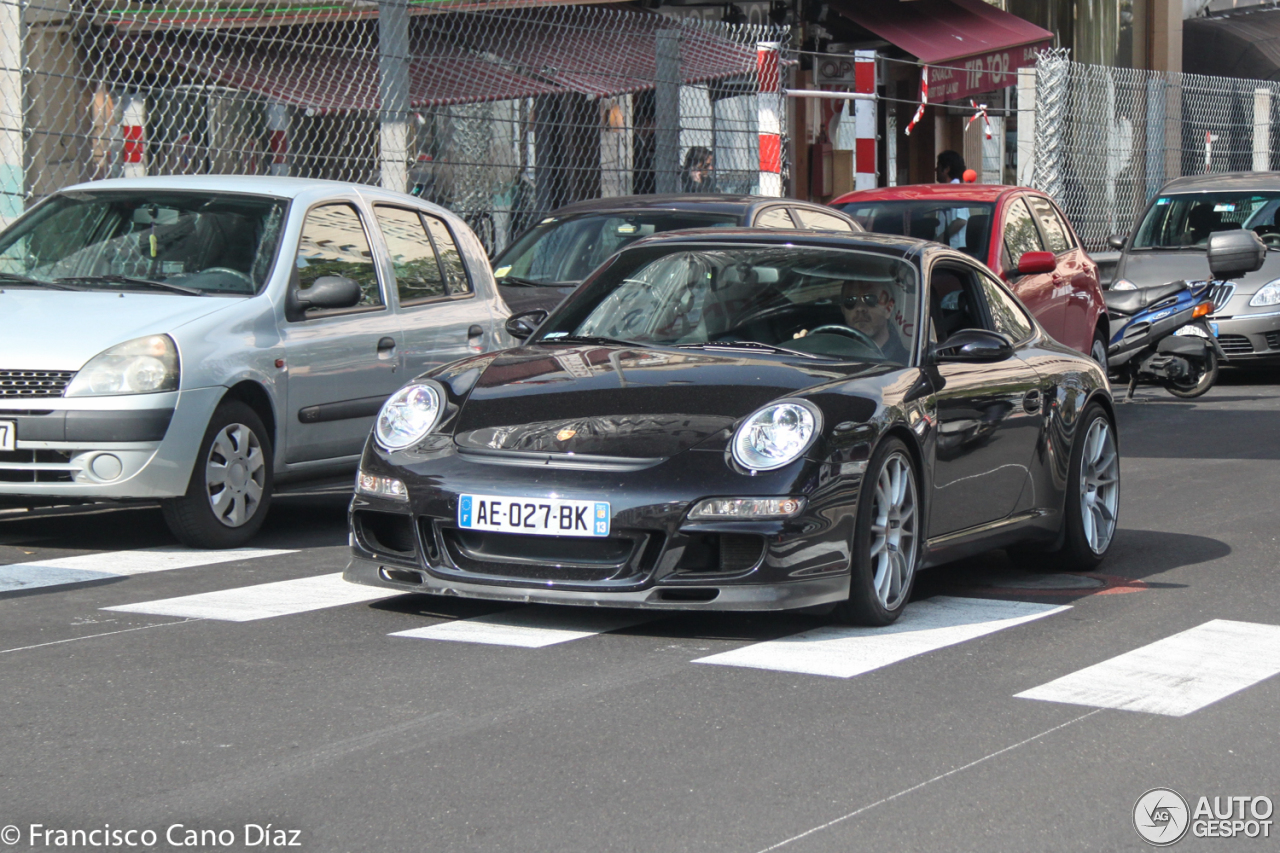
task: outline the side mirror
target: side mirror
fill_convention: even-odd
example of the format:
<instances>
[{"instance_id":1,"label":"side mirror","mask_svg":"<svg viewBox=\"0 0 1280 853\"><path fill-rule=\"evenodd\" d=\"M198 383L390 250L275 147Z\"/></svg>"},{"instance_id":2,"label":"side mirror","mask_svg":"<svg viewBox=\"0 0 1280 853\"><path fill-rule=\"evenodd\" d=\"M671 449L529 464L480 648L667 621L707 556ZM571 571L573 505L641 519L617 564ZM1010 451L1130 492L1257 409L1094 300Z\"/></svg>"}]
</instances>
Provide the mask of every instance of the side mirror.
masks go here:
<instances>
[{"instance_id":1,"label":"side mirror","mask_svg":"<svg viewBox=\"0 0 1280 853\"><path fill-rule=\"evenodd\" d=\"M1123 234L1114 234L1107 238L1107 244L1112 248L1116 250L1123 250L1125 243L1127 239L1127 235Z\"/></svg>"},{"instance_id":2,"label":"side mirror","mask_svg":"<svg viewBox=\"0 0 1280 853\"><path fill-rule=\"evenodd\" d=\"M1208 240L1207 257L1210 270L1214 279L1225 280L1236 278L1260 269L1266 259L1267 245L1251 230L1239 229L1212 233Z\"/></svg>"},{"instance_id":3,"label":"side mirror","mask_svg":"<svg viewBox=\"0 0 1280 853\"><path fill-rule=\"evenodd\" d=\"M1001 334L982 329L963 329L954 333L945 341L930 348L933 358L937 362L992 362L1001 361L1012 357L1014 351L1011 342Z\"/></svg>"},{"instance_id":4,"label":"side mirror","mask_svg":"<svg viewBox=\"0 0 1280 853\"><path fill-rule=\"evenodd\" d=\"M1044 251L1025 252L1019 259L1017 270L1020 275L1050 273L1056 270L1056 258L1052 252Z\"/></svg>"},{"instance_id":5,"label":"side mirror","mask_svg":"<svg viewBox=\"0 0 1280 853\"><path fill-rule=\"evenodd\" d=\"M309 288L304 289L290 288L288 299L289 319L301 319L308 309L338 309L355 307L364 296L360 286L356 281L341 275L328 275L318 277Z\"/></svg>"},{"instance_id":6,"label":"side mirror","mask_svg":"<svg viewBox=\"0 0 1280 853\"><path fill-rule=\"evenodd\" d=\"M505 322L504 326L506 331L513 337L521 341L525 340L533 334L544 320L549 316L549 312L543 309L535 309L510 316Z\"/></svg>"}]
</instances>

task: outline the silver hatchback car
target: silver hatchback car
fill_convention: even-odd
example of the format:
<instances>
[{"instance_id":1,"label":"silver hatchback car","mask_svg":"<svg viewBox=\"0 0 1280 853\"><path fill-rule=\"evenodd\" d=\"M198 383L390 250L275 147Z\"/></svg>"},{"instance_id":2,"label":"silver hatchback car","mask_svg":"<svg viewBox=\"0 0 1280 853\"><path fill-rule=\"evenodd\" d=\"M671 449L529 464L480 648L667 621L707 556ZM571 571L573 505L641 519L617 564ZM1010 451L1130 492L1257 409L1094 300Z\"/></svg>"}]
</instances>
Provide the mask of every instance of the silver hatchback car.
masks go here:
<instances>
[{"instance_id":1,"label":"silver hatchback car","mask_svg":"<svg viewBox=\"0 0 1280 853\"><path fill-rule=\"evenodd\" d=\"M276 484L352 475L379 407L404 381L435 366L506 344L505 316L482 245L462 220L434 204L367 186L287 178L204 176L112 180L72 186L43 201L0 234L0 503L24 505L115 499L160 499L165 519L179 540L194 547L232 547L243 543L260 528Z\"/></svg>"}]
</instances>

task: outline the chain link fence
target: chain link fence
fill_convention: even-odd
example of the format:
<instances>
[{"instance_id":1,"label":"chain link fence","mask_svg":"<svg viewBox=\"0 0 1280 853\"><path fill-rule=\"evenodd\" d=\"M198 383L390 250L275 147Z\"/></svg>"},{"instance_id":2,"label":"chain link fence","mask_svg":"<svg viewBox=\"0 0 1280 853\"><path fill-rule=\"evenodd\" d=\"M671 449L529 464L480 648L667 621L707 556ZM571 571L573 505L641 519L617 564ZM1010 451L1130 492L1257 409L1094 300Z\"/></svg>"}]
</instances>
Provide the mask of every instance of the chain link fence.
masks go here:
<instances>
[{"instance_id":1,"label":"chain link fence","mask_svg":"<svg viewBox=\"0 0 1280 853\"><path fill-rule=\"evenodd\" d=\"M1105 249L1108 235L1129 232L1148 201L1166 181L1180 176L1224 172L1273 170L1280 166L1280 134L1272 129L1280 114L1280 83L1087 65L1068 61L1063 51L1047 51L1041 54L1035 74L1035 132L1033 185L1057 198L1089 250Z\"/></svg>"},{"instance_id":2,"label":"chain link fence","mask_svg":"<svg viewBox=\"0 0 1280 853\"><path fill-rule=\"evenodd\" d=\"M406 0L291 3L286 0L0 0L0 222L9 221L34 201L77 181L123 176L191 174L259 174L354 181L409 191L452 209L468 220L493 252L551 210L575 200L639 193L694 191L753 192L759 185L757 42L786 42L785 28L726 24L604 7Z\"/></svg>"}]
</instances>

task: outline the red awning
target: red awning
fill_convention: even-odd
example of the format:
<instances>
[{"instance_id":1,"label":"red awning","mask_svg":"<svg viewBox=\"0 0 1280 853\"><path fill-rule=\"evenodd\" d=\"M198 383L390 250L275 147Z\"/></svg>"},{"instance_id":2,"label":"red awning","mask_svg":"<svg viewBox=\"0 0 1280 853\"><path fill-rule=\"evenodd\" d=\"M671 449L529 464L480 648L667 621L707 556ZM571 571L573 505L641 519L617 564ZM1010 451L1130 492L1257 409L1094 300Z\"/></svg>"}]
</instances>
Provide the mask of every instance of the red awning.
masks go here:
<instances>
[{"instance_id":1,"label":"red awning","mask_svg":"<svg viewBox=\"0 0 1280 853\"><path fill-rule=\"evenodd\" d=\"M755 47L740 45L711 32L651 13L618 12L606 30L556 23L551 17L528 11L514 16L469 15L462 40L454 16L425 16L413 19L410 43L410 102L413 108L517 99L550 94L580 93L595 98L652 89L656 76L656 42L659 29L681 30L681 77L687 85L755 73ZM271 101L324 112L339 110L376 110L379 106L377 52L341 47L350 40L338 37L332 28L314 28L317 44L288 44L275 37L258 37L262 30L223 31L212 38L196 40L168 34L143 34L121 37L121 50L136 50L208 82L258 94ZM349 22L348 27L369 26L360 22Z\"/></svg>"},{"instance_id":2,"label":"red awning","mask_svg":"<svg viewBox=\"0 0 1280 853\"><path fill-rule=\"evenodd\" d=\"M853 0L829 0L831 9L915 57L923 64L949 66L930 70L930 100L947 100L1014 85L1017 69L1034 64L1036 51L1051 46L1053 36L1051 32L980 0L879 0L871 4Z\"/></svg>"}]
</instances>

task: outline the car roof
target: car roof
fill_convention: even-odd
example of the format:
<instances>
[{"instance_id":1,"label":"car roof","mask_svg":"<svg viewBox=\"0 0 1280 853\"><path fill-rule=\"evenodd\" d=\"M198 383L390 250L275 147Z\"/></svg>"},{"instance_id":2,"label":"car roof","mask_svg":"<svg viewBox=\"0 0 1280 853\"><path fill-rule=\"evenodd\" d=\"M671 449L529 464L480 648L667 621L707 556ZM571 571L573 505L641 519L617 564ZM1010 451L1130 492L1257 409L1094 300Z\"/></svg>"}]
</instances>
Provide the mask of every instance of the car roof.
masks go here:
<instances>
[{"instance_id":1,"label":"car roof","mask_svg":"<svg viewBox=\"0 0 1280 853\"><path fill-rule=\"evenodd\" d=\"M978 202L994 202L1004 195L1020 191L1043 195L1039 191L1024 187L1001 185L969 184L918 184L856 191L842 195L832 201L831 205L862 201L952 200Z\"/></svg>"},{"instance_id":2,"label":"car roof","mask_svg":"<svg viewBox=\"0 0 1280 853\"><path fill-rule=\"evenodd\" d=\"M419 202L415 197L365 184L315 179L269 176L208 175L180 175L108 179L77 184L63 188L62 191L135 190L169 189L199 192L230 192L263 195L284 198L294 198L312 191L355 191L370 197L393 197L401 201L409 199Z\"/></svg>"},{"instance_id":3,"label":"car roof","mask_svg":"<svg viewBox=\"0 0 1280 853\"><path fill-rule=\"evenodd\" d=\"M1212 191L1248 191L1253 190L1280 191L1280 172L1229 172L1187 176L1174 179L1165 184L1160 190L1159 195Z\"/></svg>"},{"instance_id":4,"label":"car roof","mask_svg":"<svg viewBox=\"0 0 1280 853\"><path fill-rule=\"evenodd\" d=\"M576 202L554 210L548 216L556 217L598 212L615 212L652 209L657 210L675 210L733 214L741 215L753 208L773 204L784 204L790 207L802 207L830 212L830 208L824 205L788 198L764 196L721 194L667 194L663 195L635 195L593 199Z\"/></svg>"},{"instance_id":5,"label":"car roof","mask_svg":"<svg viewBox=\"0 0 1280 853\"><path fill-rule=\"evenodd\" d=\"M932 244L927 241L902 236L867 232L845 233L829 231L750 228L709 228L664 232L647 237L630 244L620 251L626 252L641 247L651 247L657 245L718 243L723 244L772 244L782 246L802 246L820 248L863 249L904 257L917 253Z\"/></svg>"}]
</instances>

